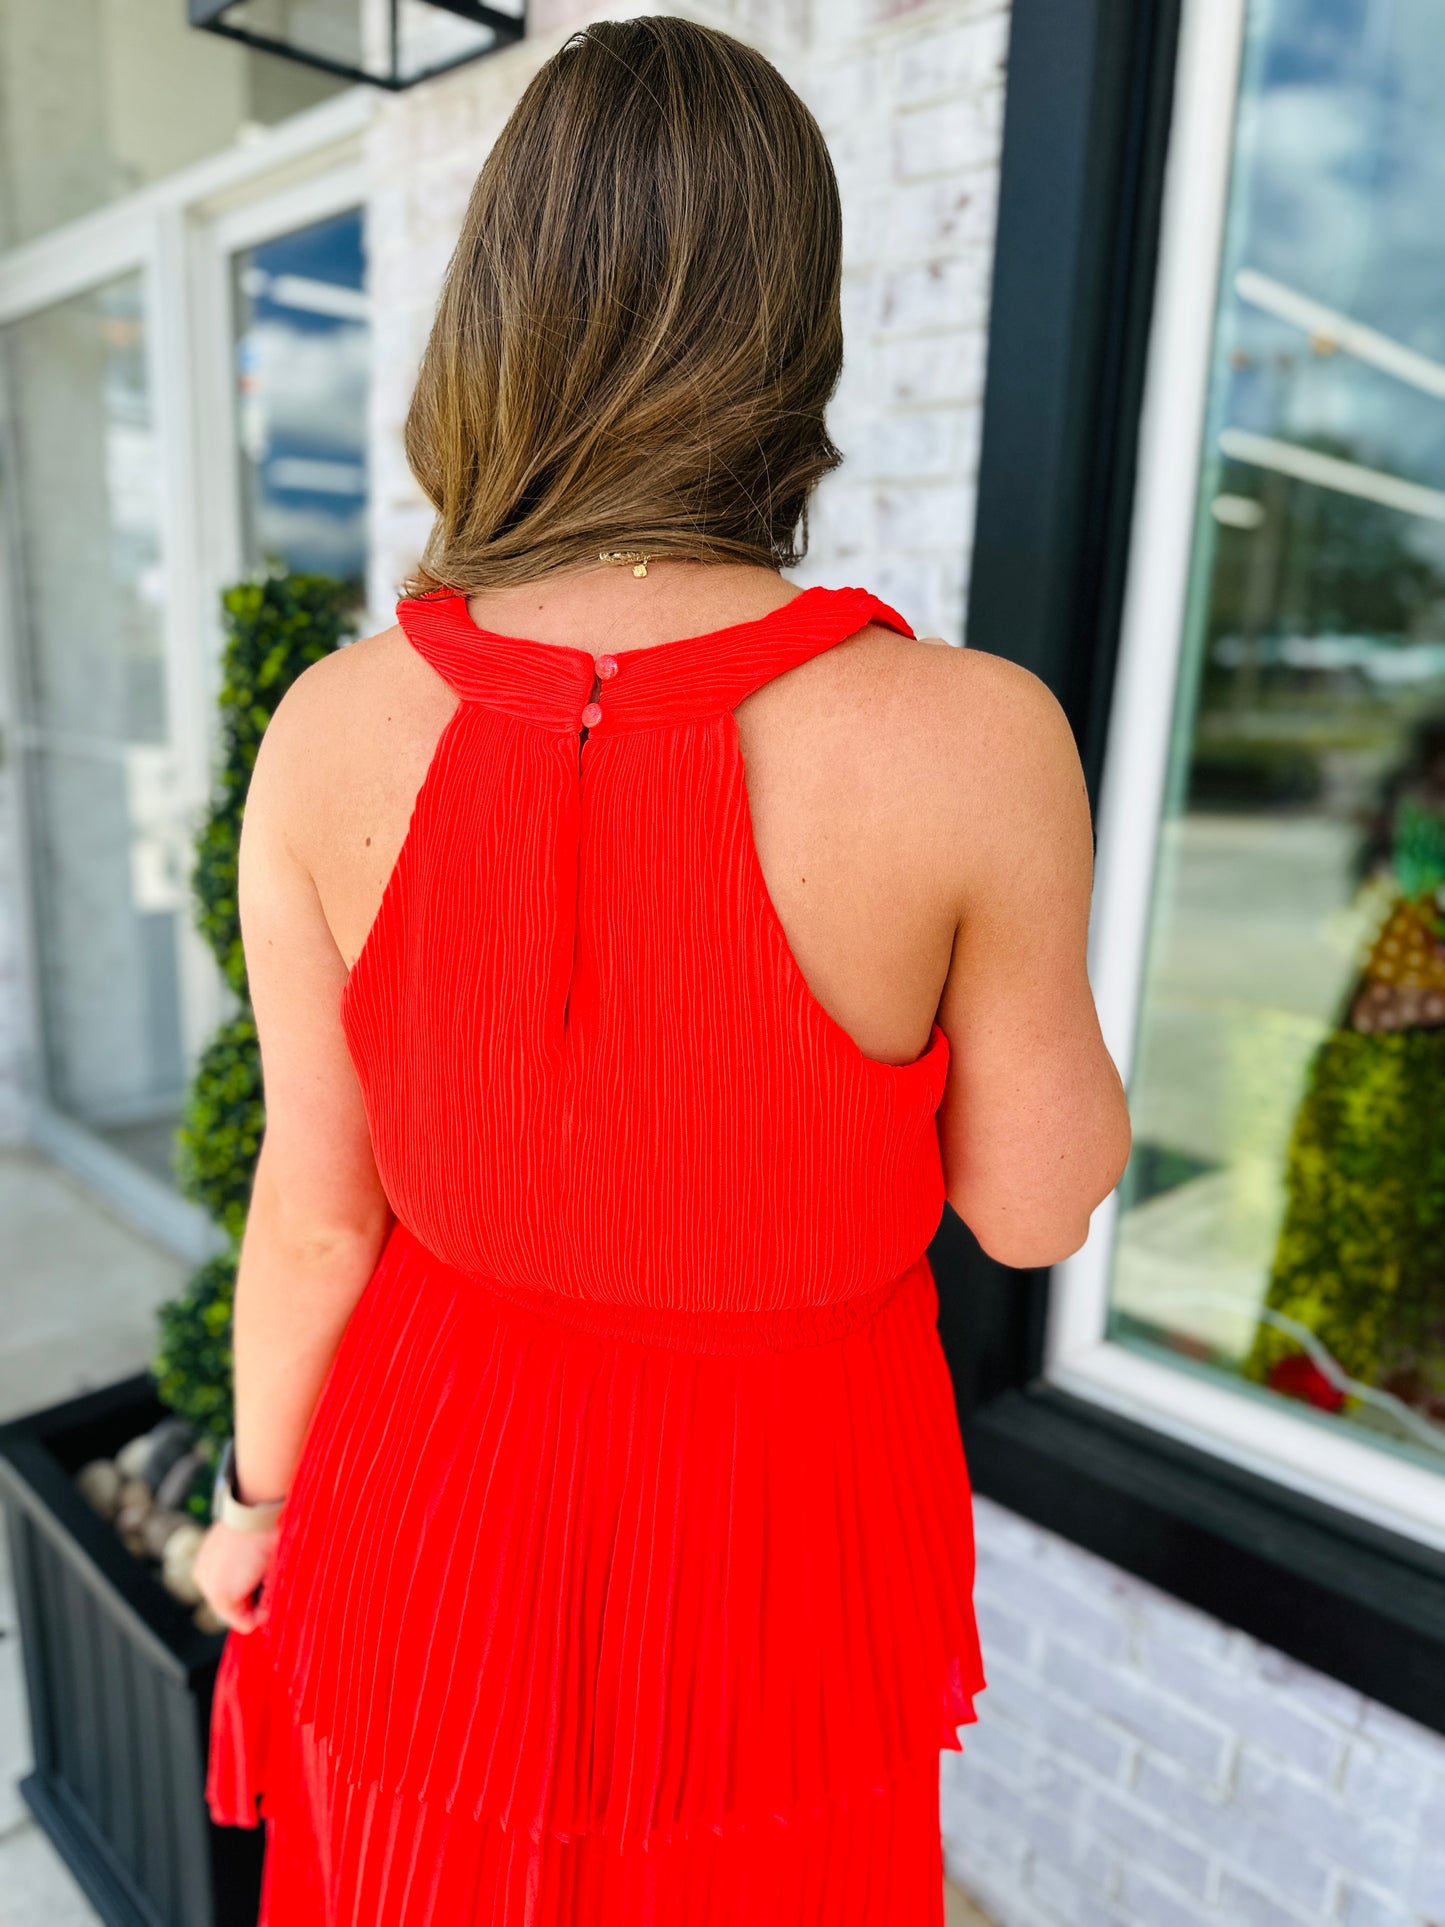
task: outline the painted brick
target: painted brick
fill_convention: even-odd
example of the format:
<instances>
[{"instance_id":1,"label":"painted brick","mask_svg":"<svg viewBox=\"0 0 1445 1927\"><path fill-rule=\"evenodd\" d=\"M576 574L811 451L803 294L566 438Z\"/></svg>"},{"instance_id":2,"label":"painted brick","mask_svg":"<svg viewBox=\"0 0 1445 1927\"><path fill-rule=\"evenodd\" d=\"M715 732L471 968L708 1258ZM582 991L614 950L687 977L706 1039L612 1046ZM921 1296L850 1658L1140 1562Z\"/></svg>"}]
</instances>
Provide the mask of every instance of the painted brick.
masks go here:
<instances>
[{"instance_id":1,"label":"painted brick","mask_svg":"<svg viewBox=\"0 0 1445 1927\"><path fill-rule=\"evenodd\" d=\"M1158 1823L1137 1804L1100 1786L1088 1789L1083 1817L1123 1850L1133 1865L1142 1862L1188 1893L1202 1896L1207 1884L1208 1859L1205 1854Z\"/></svg>"},{"instance_id":2,"label":"painted brick","mask_svg":"<svg viewBox=\"0 0 1445 1927\"><path fill-rule=\"evenodd\" d=\"M1159 1751L1205 1775L1222 1772L1229 1748L1229 1731L1220 1724L1200 1718L1189 1709L1122 1668L1108 1666L1053 1639L1046 1648L1043 1670L1046 1681L1102 1714Z\"/></svg>"},{"instance_id":3,"label":"painted brick","mask_svg":"<svg viewBox=\"0 0 1445 1927\"><path fill-rule=\"evenodd\" d=\"M899 180L908 180L996 163L1001 146L1004 89L1000 87L978 94L955 97L939 104L901 111L893 126L893 165Z\"/></svg>"},{"instance_id":4,"label":"painted brick","mask_svg":"<svg viewBox=\"0 0 1445 1927\"><path fill-rule=\"evenodd\" d=\"M1119 1886L1120 1866L1116 1857L1105 1852L1095 1842L1083 1858L1062 1866L1038 1853L1032 1857L1027 1870L1026 1891L1038 1898L1040 1904L1064 1920L1073 1918L1081 1898L1110 1901ZM1169 1927L1162 1921L1159 1927ZM1192 1927L1191 1921L1182 1927Z\"/></svg>"},{"instance_id":5,"label":"painted brick","mask_svg":"<svg viewBox=\"0 0 1445 1927\"><path fill-rule=\"evenodd\" d=\"M982 328L960 328L949 332L885 341L876 349L877 387L882 400L903 405L934 405L976 400L982 396L986 355L986 336Z\"/></svg>"},{"instance_id":6,"label":"painted brick","mask_svg":"<svg viewBox=\"0 0 1445 1927\"><path fill-rule=\"evenodd\" d=\"M1220 1901L1220 1915L1234 1927L1300 1927L1313 1918L1282 1906L1259 1889L1227 1873L1221 1884ZM1314 1916L1313 1921L1317 1922L1322 1916Z\"/></svg>"},{"instance_id":7,"label":"painted brick","mask_svg":"<svg viewBox=\"0 0 1445 1927\"><path fill-rule=\"evenodd\" d=\"M1357 1887L1347 1887L1342 1895L1340 1913L1341 1927L1419 1927L1419 1915L1394 1900Z\"/></svg>"},{"instance_id":8,"label":"painted brick","mask_svg":"<svg viewBox=\"0 0 1445 1927\"><path fill-rule=\"evenodd\" d=\"M899 184L887 199L887 245L892 258L902 260L963 249L992 248L997 216L997 171L990 165L943 177Z\"/></svg>"},{"instance_id":9,"label":"painted brick","mask_svg":"<svg viewBox=\"0 0 1445 1927\"><path fill-rule=\"evenodd\" d=\"M1359 1737L1349 1747L1342 1783L1344 1803L1359 1816L1420 1832L1432 1803L1438 1808L1443 1804L1440 1781L1424 1767L1418 1755Z\"/></svg>"},{"instance_id":10,"label":"painted brick","mask_svg":"<svg viewBox=\"0 0 1445 1927\"><path fill-rule=\"evenodd\" d=\"M1332 1876L1327 1861L1309 1850L1295 1836L1233 1802L1210 1796L1190 1785L1182 1775L1149 1758L1143 1759L1133 1789L1136 1798L1172 1831L1235 1864L1284 1901L1320 1918Z\"/></svg>"},{"instance_id":11,"label":"painted brick","mask_svg":"<svg viewBox=\"0 0 1445 1927\"><path fill-rule=\"evenodd\" d=\"M990 1866L995 1892L1005 1877L1010 1884L1021 1880L1027 1849L1025 1837L1019 1826L971 1806L961 1813L952 1810L944 1831L960 1864L968 1870L965 1877L969 1886L979 1890L984 1888Z\"/></svg>"},{"instance_id":12,"label":"painted brick","mask_svg":"<svg viewBox=\"0 0 1445 1927\"><path fill-rule=\"evenodd\" d=\"M1006 1719L987 1707L987 1695L980 1703L980 1718L976 1723L966 1724L959 1729L967 1773L977 1767L1005 1776L1021 1789L1032 1783L1044 1746L1041 1736L1019 1723Z\"/></svg>"},{"instance_id":13,"label":"painted brick","mask_svg":"<svg viewBox=\"0 0 1445 1927\"><path fill-rule=\"evenodd\" d=\"M1112 1906L1084 1897L1069 1918L1072 1927L1132 1927L1132 1923L1126 1914Z\"/></svg>"},{"instance_id":14,"label":"painted brick","mask_svg":"<svg viewBox=\"0 0 1445 1927\"><path fill-rule=\"evenodd\" d=\"M1019 1614L1050 1630L1050 1636L1081 1645L1107 1659L1125 1658L1131 1646L1130 1627L1120 1618L1050 1575L1038 1561L1028 1568L1008 1559L995 1559L986 1546L979 1551L979 1583L991 1600L1002 1601Z\"/></svg>"},{"instance_id":15,"label":"painted brick","mask_svg":"<svg viewBox=\"0 0 1445 1927\"><path fill-rule=\"evenodd\" d=\"M1006 1660L1020 1666L1032 1666L1036 1663L1039 1646L1038 1634L1030 1624L1015 1614L1005 1601L995 1599L981 1583L975 1591L975 1611L981 1639L988 1648L992 1661ZM997 1697L990 1692L991 1701Z\"/></svg>"},{"instance_id":16,"label":"painted brick","mask_svg":"<svg viewBox=\"0 0 1445 1927\"><path fill-rule=\"evenodd\" d=\"M974 1507L976 1535L980 1547L986 1546L995 1555L1007 1555L1021 1559L1039 1559L1047 1555L1053 1537L1033 1522L1004 1508L985 1496L975 1494Z\"/></svg>"},{"instance_id":17,"label":"painted brick","mask_svg":"<svg viewBox=\"0 0 1445 1927\"><path fill-rule=\"evenodd\" d=\"M1416 1757L1425 1769L1445 1779L1445 1737L1378 1703L1366 1701L1362 1703L1360 1726L1365 1735L1397 1751L1407 1752Z\"/></svg>"},{"instance_id":18,"label":"painted brick","mask_svg":"<svg viewBox=\"0 0 1445 1927\"><path fill-rule=\"evenodd\" d=\"M1256 1744L1317 1779L1327 1779L1336 1771L1345 1748L1340 1731L1317 1717L1259 1693L1257 1682L1235 1667L1219 1665L1217 1657L1199 1655L1166 1636L1151 1633L1141 1640L1140 1653L1144 1674L1196 1709L1254 1740Z\"/></svg>"},{"instance_id":19,"label":"painted brick","mask_svg":"<svg viewBox=\"0 0 1445 1927\"><path fill-rule=\"evenodd\" d=\"M1135 1742L1117 1729L1100 1721L1090 1710L1078 1708L1017 1671L993 1664L990 1687L980 1704L987 1710L991 1700L996 1715L1028 1726L1049 1748L1068 1756L1059 1766L1078 1764L1104 1780L1122 1782L1135 1755Z\"/></svg>"},{"instance_id":20,"label":"painted brick","mask_svg":"<svg viewBox=\"0 0 1445 1927\"><path fill-rule=\"evenodd\" d=\"M1393 1891L1401 1891L1409 1872L1413 1846L1408 1831L1357 1815L1322 1788L1287 1772L1246 1746L1240 1756L1238 1798L1243 1809L1267 1813L1274 1824L1348 1872L1359 1875Z\"/></svg>"},{"instance_id":21,"label":"painted brick","mask_svg":"<svg viewBox=\"0 0 1445 1927\"><path fill-rule=\"evenodd\" d=\"M962 482L932 486L891 486L879 490L878 500L880 537L887 548L905 553L936 550L951 540L966 539L971 526L974 506L973 489Z\"/></svg>"},{"instance_id":22,"label":"painted brick","mask_svg":"<svg viewBox=\"0 0 1445 1927\"><path fill-rule=\"evenodd\" d=\"M1162 1882L1147 1871L1134 1865L1125 1865L1122 1871L1119 1901L1131 1918L1149 1922L1151 1927L1202 1927L1209 1917L1199 1904Z\"/></svg>"},{"instance_id":23,"label":"painted brick","mask_svg":"<svg viewBox=\"0 0 1445 1927\"><path fill-rule=\"evenodd\" d=\"M962 469L968 416L965 410L939 409L911 413L893 412L872 416L854 437L851 458L858 473L869 479L904 483L914 480L941 478L957 474Z\"/></svg>"},{"instance_id":24,"label":"painted brick","mask_svg":"<svg viewBox=\"0 0 1445 1927\"><path fill-rule=\"evenodd\" d=\"M1445 1843L1438 1834L1421 1842L1406 1888L1406 1902L1433 1927L1445 1921Z\"/></svg>"},{"instance_id":25,"label":"painted brick","mask_svg":"<svg viewBox=\"0 0 1445 1927\"><path fill-rule=\"evenodd\" d=\"M1005 78L1009 25L1009 14L1002 10L910 38L898 49L894 70L894 86L897 99L904 104L916 103L958 90L969 91L999 86Z\"/></svg>"},{"instance_id":26,"label":"painted brick","mask_svg":"<svg viewBox=\"0 0 1445 1927\"><path fill-rule=\"evenodd\" d=\"M983 250L974 250L968 254L890 270L878 277L873 308L876 328L883 333L900 333L947 328L978 328L986 323L991 262Z\"/></svg>"},{"instance_id":27,"label":"painted brick","mask_svg":"<svg viewBox=\"0 0 1445 1927\"><path fill-rule=\"evenodd\" d=\"M1275 1697L1317 1713L1347 1731L1359 1725L1366 1705L1364 1696L1354 1689L1267 1647L1248 1641L1243 1665L1249 1676L1263 1683Z\"/></svg>"}]
</instances>

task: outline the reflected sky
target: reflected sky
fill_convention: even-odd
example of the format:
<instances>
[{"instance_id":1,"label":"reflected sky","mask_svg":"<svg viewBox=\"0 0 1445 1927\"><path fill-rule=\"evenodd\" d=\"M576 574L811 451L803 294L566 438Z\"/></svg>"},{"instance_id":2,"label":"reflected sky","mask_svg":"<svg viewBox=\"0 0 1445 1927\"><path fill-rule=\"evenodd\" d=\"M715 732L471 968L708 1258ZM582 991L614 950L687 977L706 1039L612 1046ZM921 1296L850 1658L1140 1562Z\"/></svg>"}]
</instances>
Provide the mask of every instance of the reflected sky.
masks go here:
<instances>
[{"instance_id":1,"label":"reflected sky","mask_svg":"<svg viewBox=\"0 0 1445 1927\"><path fill-rule=\"evenodd\" d=\"M1240 268L1254 270L1440 363L1445 377L1445 283L1442 211L1445 207L1445 18L1438 0L1270 0L1252 6L1241 90L1226 286ZM1307 331L1236 298L1223 306L1219 349L1230 364L1222 420L1259 433L1329 445L1350 459L1432 487L1445 488L1445 402L1345 352L1318 352ZM1435 549L1437 532L1420 529L1416 539Z\"/></svg>"},{"instance_id":2,"label":"reflected sky","mask_svg":"<svg viewBox=\"0 0 1445 1927\"><path fill-rule=\"evenodd\" d=\"M237 369L241 450L246 486L248 564L254 568L274 559L290 568L358 580L365 576L367 489L366 430L369 335L362 215L355 210L260 245L237 257L238 316Z\"/></svg>"}]
</instances>

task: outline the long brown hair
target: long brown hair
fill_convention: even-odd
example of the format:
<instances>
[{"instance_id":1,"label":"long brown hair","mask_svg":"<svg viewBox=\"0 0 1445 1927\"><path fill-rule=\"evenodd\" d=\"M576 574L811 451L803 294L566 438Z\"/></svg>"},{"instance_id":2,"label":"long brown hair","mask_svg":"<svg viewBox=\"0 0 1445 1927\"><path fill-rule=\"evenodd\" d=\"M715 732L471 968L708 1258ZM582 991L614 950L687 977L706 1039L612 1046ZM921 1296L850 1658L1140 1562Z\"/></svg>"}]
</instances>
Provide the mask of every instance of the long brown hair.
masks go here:
<instances>
[{"instance_id":1,"label":"long brown hair","mask_svg":"<svg viewBox=\"0 0 1445 1927\"><path fill-rule=\"evenodd\" d=\"M614 548L787 568L806 551L808 496L842 457L827 435L824 414L841 370L841 214L834 170L814 116L764 56L729 35L665 15L595 24L571 37L528 85L480 171L448 271L406 422L405 447L412 470L438 514L411 591L477 591L532 579Z\"/></svg>"}]
</instances>

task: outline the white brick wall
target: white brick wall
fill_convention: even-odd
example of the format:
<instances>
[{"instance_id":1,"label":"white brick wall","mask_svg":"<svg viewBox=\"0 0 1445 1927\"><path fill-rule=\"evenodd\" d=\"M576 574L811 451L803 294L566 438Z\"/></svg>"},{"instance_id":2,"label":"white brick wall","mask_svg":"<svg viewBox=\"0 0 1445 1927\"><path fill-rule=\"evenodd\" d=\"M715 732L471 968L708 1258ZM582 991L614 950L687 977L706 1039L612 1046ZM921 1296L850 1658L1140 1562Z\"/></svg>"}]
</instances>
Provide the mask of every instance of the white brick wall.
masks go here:
<instances>
[{"instance_id":1,"label":"white brick wall","mask_svg":"<svg viewBox=\"0 0 1445 1927\"><path fill-rule=\"evenodd\" d=\"M977 1600L990 1684L979 1700L979 1724L961 1729L965 1752L943 1756L942 1809L949 1871L991 1909L1002 1927L1198 1927L1205 1922L1254 1927L1438 1927L1445 1918L1445 1740L980 1498Z\"/></svg>"}]
</instances>

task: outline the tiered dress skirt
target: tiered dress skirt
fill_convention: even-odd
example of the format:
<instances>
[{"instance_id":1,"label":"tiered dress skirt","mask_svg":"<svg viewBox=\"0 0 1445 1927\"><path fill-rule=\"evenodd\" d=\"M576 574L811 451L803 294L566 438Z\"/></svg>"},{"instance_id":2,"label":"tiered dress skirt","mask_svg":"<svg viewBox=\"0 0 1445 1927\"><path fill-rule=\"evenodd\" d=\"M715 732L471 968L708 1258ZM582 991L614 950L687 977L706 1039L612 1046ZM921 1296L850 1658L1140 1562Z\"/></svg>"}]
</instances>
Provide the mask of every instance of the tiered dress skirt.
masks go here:
<instances>
[{"instance_id":1,"label":"tiered dress skirt","mask_svg":"<svg viewBox=\"0 0 1445 1927\"><path fill-rule=\"evenodd\" d=\"M330 1370L290 1495L258 1631L227 1638L214 1703L208 1800L218 1822L269 1828L263 1927L868 1927L928 1927L942 1918L937 1768L984 1683L972 1612L971 1503L927 1256L885 1286L842 1303L756 1315L660 1313L527 1293L453 1270L397 1222Z\"/></svg>"}]
</instances>

